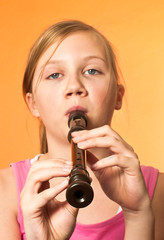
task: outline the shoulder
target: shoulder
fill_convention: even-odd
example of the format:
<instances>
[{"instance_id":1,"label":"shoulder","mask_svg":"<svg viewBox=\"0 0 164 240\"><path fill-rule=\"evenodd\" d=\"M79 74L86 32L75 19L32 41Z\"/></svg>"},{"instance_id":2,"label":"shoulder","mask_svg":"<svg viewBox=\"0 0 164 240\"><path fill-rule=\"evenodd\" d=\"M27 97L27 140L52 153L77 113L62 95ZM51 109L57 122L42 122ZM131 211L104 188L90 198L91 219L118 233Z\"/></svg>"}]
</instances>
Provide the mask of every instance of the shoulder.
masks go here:
<instances>
[{"instance_id":1,"label":"shoulder","mask_svg":"<svg viewBox=\"0 0 164 240\"><path fill-rule=\"evenodd\" d=\"M0 194L1 204L9 206L14 209L15 209L16 212L15 206L17 206L17 194L16 183L14 173L12 168L10 166L9 168L3 169L0 170Z\"/></svg>"},{"instance_id":2,"label":"shoulder","mask_svg":"<svg viewBox=\"0 0 164 240\"><path fill-rule=\"evenodd\" d=\"M10 187L13 182L14 178L14 173L11 167L7 168L5 168L0 170L0 186L1 188Z\"/></svg>"},{"instance_id":3,"label":"shoulder","mask_svg":"<svg viewBox=\"0 0 164 240\"><path fill-rule=\"evenodd\" d=\"M163 205L164 201L164 173L159 173L158 177L154 194L152 202L152 207L155 219L155 231L156 237L154 238L158 240L162 239L162 236L164 236L164 230L163 226L164 218L164 209Z\"/></svg>"},{"instance_id":4,"label":"shoulder","mask_svg":"<svg viewBox=\"0 0 164 240\"><path fill-rule=\"evenodd\" d=\"M17 192L16 183L14 173L12 167L0 170L0 219L1 224L0 233L0 239L4 239L8 240L8 239L12 240L17 239L21 239L20 234L17 218L18 207Z\"/></svg>"},{"instance_id":5,"label":"shoulder","mask_svg":"<svg viewBox=\"0 0 164 240\"><path fill-rule=\"evenodd\" d=\"M27 160L16 162L18 163L12 163L10 168L2 169L0 171L0 192L4 194L0 194L0 199L6 199L5 203L9 206L14 208L15 210L15 206L18 206L18 192L20 193L22 189L24 186L29 170L31 166L30 159L27 159Z\"/></svg>"}]
</instances>

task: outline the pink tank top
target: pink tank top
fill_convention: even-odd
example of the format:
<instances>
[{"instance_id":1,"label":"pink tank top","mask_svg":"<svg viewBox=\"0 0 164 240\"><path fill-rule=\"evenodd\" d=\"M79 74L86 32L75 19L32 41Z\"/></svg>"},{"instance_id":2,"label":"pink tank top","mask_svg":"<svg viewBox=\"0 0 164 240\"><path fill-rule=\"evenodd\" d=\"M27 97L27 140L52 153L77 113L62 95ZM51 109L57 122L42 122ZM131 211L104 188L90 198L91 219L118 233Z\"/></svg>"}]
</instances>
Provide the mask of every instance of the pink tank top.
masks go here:
<instances>
[{"instance_id":1,"label":"pink tank top","mask_svg":"<svg viewBox=\"0 0 164 240\"><path fill-rule=\"evenodd\" d=\"M74 231L70 239L71 240L105 240L109 239L114 240L122 240L124 239L124 235L125 229L123 212L122 211L116 215L112 218L106 221L99 223L86 225L77 223ZM18 209L18 221L20 225L20 228L22 239L26 239L24 230L22 212L21 213L20 202L20 194L22 190L26 180L29 170L31 166L31 162L29 158L27 160L11 164L12 167L15 175L17 187L18 197L19 208ZM142 166L142 170L145 181L149 194L150 198L152 199L157 180L158 174L158 170L152 167L148 167Z\"/></svg>"}]
</instances>

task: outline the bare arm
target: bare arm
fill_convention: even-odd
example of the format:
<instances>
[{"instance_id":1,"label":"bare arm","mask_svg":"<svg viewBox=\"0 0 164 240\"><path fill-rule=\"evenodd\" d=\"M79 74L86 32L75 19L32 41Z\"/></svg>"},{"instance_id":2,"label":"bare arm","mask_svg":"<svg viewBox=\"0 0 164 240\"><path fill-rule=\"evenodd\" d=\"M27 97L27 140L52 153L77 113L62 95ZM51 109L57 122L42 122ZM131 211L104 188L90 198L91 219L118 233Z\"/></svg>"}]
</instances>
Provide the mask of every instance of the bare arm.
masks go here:
<instances>
[{"instance_id":1,"label":"bare arm","mask_svg":"<svg viewBox=\"0 0 164 240\"><path fill-rule=\"evenodd\" d=\"M131 214L127 217L129 218L126 224L128 227L128 234L135 229L139 228L138 234L142 233L142 231L145 235L145 238L143 239L163 240L164 234L164 229L163 225L164 221L164 209L163 205L164 201L164 173L159 173L159 175L154 195L152 202L152 213L149 207L148 212L144 212L137 216ZM137 239L138 239L139 235L136 235ZM140 230L143 229L143 231Z\"/></svg>"},{"instance_id":2,"label":"bare arm","mask_svg":"<svg viewBox=\"0 0 164 240\"><path fill-rule=\"evenodd\" d=\"M17 195L16 184L13 171L11 167L6 169L0 170L0 219L1 226L0 229L0 239L11 240L19 240L21 239L19 227L17 220L17 206L18 204L17 199Z\"/></svg>"},{"instance_id":3,"label":"bare arm","mask_svg":"<svg viewBox=\"0 0 164 240\"><path fill-rule=\"evenodd\" d=\"M152 207L155 218L155 240L163 240L164 236L164 202L164 173L160 173L158 179L154 196L152 203Z\"/></svg>"},{"instance_id":4,"label":"bare arm","mask_svg":"<svg viewBox=\"0 0 164 240\"><path fill-rule=\"evenodd\" d=\"M133 239L134 240L138 240L142 239L147 240L154 240L154 219L152 210L151 206L146 206L145 209L135 212L137 211L132 211L128 212L124 211L125 223L125 240Z\"/></svg>"},{"instance_id":5,"label":"bare arm","mask_svg":"<svg viewBox=\"0 0 164 240\"><path fill-rule=\"evenodd\" d=\"M109 156L98 160L95 156L90 154L90 157L88 157L88 162L91 168L94 172L104 192L109 198L117 203L122 207L125 219L125 240L138 240L142 239L147 240L154 240L154 218L151 203L144 180L141 170L139 160L137 155L134 151L132 147L128 144L114 131L108 126L104 126L96 129L79 131L77 135L76 131L72 133L73 141L77 143L80 148L86 149L90 149L96 147L102 147L109 148Z\"/></svg>"}]
</instances>

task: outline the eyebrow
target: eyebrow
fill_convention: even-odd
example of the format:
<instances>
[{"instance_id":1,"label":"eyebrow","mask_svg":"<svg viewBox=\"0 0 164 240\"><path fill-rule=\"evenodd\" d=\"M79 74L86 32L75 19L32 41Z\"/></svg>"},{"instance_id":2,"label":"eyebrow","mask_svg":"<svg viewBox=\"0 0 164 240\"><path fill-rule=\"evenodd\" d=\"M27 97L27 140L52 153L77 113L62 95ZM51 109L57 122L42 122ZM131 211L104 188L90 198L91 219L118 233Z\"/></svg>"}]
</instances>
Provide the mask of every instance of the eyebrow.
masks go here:
<instances>
[{"instance_id":1,"label":"eyebrow","mask_svg":"<svg viewBox=\"0 0 164 240\"><path fill-rule=\"evenodd\" d=\"M42 69L46 68L47 65L55 64L59 64L64 62L61 60L51 60L41 66L40 69L40 70L44 70ZM102 57L93 55L94 56L88 56L83 58L84 61L87 61L93 59L97 59L103 61L106 65L106 60L103 58Z\"/></svg>"},{"instance_id":2,"label":"eyebrow","mask_svg":"<svg viewBox=\"0 0 164 240\"><path fill-rule=\"evenodd\" d=\"M40 70L44 70L46 67L48 65L60 63L62 63L62 61L60 60L51 60L43 64L40 68Z\"/></svg>"},{"instance_id":3,"label":"eyebrow","mask_svg":"<svg viewBox=\"0 0 164 240\"><path fill-rule=\"evenodd\" d=\"M93 59L96 59L101 60L106 63L105 59L99 56L98 56L92 55L94 56L89 56L84 58L85 62L87 60Z\"/></svg>"}]
</instances>

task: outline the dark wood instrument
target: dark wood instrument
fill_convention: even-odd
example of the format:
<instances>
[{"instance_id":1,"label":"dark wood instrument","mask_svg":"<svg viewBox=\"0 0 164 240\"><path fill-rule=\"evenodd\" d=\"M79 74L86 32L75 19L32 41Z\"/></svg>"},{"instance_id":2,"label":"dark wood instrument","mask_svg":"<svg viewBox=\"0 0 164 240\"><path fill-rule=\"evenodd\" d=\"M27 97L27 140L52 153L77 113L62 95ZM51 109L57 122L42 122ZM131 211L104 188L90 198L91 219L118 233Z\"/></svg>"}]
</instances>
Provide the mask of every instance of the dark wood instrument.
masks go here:
<instances>
[{"instance_id":1,"label":"dark wood instrument","mask_svg":"<svg viewBox=\"0 0 164 240\"><path fill-rule=\"evenodd\" d=\"M72 132L86 129L87 125L87 119L84 113L80 111L77 111L70 114L68 121L68 125L70 129L69 133L68 134L68 139L71 144L71 151L73 166L73 168L70 174L69 185L66 192L66 198L69 203L73 206L77 208L81 208L85 207L91 203L93 199L93 190L91 186L91 182L88 171L86 169L87 155L86 150L85 150L78 148L77 144L73 142L71 134Z\"/></svg>"}]
</instances>

